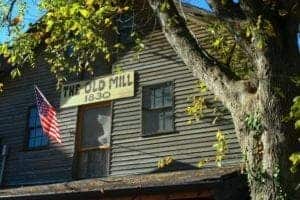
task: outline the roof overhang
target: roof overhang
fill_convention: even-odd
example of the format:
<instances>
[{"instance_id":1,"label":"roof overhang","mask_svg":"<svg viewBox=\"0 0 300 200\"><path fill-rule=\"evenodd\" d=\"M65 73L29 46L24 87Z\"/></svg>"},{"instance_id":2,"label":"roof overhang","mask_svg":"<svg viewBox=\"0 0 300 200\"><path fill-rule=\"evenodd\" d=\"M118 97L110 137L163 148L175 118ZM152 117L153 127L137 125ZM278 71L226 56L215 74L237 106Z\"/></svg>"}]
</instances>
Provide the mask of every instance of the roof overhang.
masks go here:
<instances>
[{"instance_id":1,"label":"roof overhang","mask_svg":"<svg viewBox=\"0 0 300 200\"><path fill-rule=\"evenodd\" d=\"M85 198L89 196L94 197L99 197L121 195L128 195L136 193L152 193L176 190L177 191L195 188L199 189L204 188L209 189L225 181L226 180L240 175L240 169L237 165L233 167L204 169L180 171L176 172L160 173L137 175L118 177L113 177L89 179L60 183L43 185L30 186L6 189L0 190L0 199L30 199L53 199L57 199L58 197L71 198L80 198L83 194Z\"/></svg>"}]
</instances>

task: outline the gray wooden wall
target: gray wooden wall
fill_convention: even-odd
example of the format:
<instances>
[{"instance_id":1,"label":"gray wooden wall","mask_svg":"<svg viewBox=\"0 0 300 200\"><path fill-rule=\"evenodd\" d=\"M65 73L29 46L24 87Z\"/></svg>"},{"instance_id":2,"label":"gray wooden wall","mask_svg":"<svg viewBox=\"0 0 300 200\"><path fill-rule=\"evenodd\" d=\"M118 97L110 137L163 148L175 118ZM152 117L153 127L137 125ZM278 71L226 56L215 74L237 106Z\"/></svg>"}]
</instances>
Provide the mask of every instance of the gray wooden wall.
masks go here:
<instances>
[{"instance_id":1,"label":"gray wooden wall","mask_svg":"<svg viewBox=\"0 0 300 200\"><path fill-rule=\"evenodd\" d=\"M225 160L224 164L235 164L240 162L240 149L235 136L233 124L229 113L227 112L219 123L212 124L215 115L212 109L207 109L204 111L205 115L200 121L188 124L190 118L185 111L186 107L191 104L193 96L199 95L199 91L196 86L197 79L193 78L191 71L185 65L176 54L170 46L162 33L158 30L153 32L145 38L144 42L146 46L145 50L139 55L139 59L133 59L134 52L130 52L120 58L117 64L120 64L124 70L136 70L136 95L132 98L121 99L113 103L112 151L111 156L111 175L147 173L157 169L157 163L160 158L167 156L172 156L178 163L178 167L191 168L196 167L199 161L206 158L213 160L215 156L215 151L212 146L216 141L216 132L221 129L226 135L227 141L230 148ZM142 86L173 80L174 84L175 110L175 133L149 137L142 137L141 128L141 94ZM213 101L214 97L211 93L200 94ZM210 162L207 166L215 166L215 162ZM196 31L201 33L201 28L196 29Z\"/></svg>"},{"instance_id":2,"label":"gray wooden wall","mask_svg":"<svg viewBox=\"0 0 300 200\"><path fill-rule=\"evenodd\" d=\"M27 136L26 127L28 111L29 107L35 105L34 86L35 83L39 87L50 102L57 108L58 102L58 93L56 89L56 85L55 78L50 74L46 64L41 61L38 68L33 70L28 70L23 73L24 77L13 82L6 83L4 92L0 97L0 136L3 144L9 145L9 154L4 174L4 185L11 185L35 184L39 183L65 181L71 179L71 174L74 140L74 135L76 127L77 112L77 108L61 110L58 115L63 143L61 145L55 144L50 144L49 148L41 150L34 150L30 151L25 149L26 146L24 142Z\"/></svg>"},{"instance_id":3,"label":"gray wooden wall","mask_svg":"<svg viewBox=\"0 0 300 200\"><path fill-rule=\"evenodd\" d=\"M190 97L199 94L195 86L196 80L192 76L191 72L176 55L160 31L154 31L145 38L146 49L140 55L140 59L134 59L135 52L131 51L120 57L117 64L121 64L124 70L135 70L136 74L135 96L131 98L120 99L113 102L113 115L110 169L110 175L114 176L130 174L149 173L157 170L157 161L164 156L172 156L180 168L195 168L199 160L206 158L214 159L215 153L212 145L216 141L215 136L218 129L222 130L226 134L229 150L224 161L224 165L236 164L240 162L240 150L234 133L234 129L229 113L225 114L223 120L216 124L211 124L215 116L210 108L205 111L205 117L192 125L188 125L189 118L185 112L185 108L191 103ZM56 90L55 80L53 76L49 74L46 63L41 62L38 69L25 71L23 78L6 84L4 94L0 96L0 136L4 144L9 144L10 150L5 171L4 184L9 185L21 185L67 181L72 179L71 175L74 150L74 142L77 119L77 108L60 109L58 114L63 144L50 144L49 149L28 151L24 150L24 140L27 133L25 132L27 119L28 107L34 105L33 85L36 83L51 103L58 107L59 96ZM175 132L170 134L150 137L142 137L141 130L141 86L168 80L174 81L175 113ZM205 93L206 98L213 99L211 94ZM215 166L213 161L206 166L209 167ZM197 31L201 31L198 27Z\"/></svg>"}]
</instances>

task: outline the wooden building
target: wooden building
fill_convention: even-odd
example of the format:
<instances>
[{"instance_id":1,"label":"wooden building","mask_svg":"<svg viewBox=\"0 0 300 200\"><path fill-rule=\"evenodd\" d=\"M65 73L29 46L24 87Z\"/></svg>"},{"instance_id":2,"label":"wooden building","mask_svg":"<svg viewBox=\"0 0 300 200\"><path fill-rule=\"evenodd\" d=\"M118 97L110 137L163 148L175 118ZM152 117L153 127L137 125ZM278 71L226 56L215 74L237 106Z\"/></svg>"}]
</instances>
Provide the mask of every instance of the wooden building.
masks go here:
<instances>
[{"instance_id":1,"label":"wooden building","mask_svg":"<svg viewBox=\"0 0 300 200\"><path fill-rule=\"evenodd\" d=\"M135 52L130 49L117 59L114 65L122 64L123 74L112 75L109 67L102 66L102 71L97 74L97 78L73 81L60 90L56 90L56 82L41 54L39 68L25 71L22 78L12 81L7 80L4 92L0 97L0 143L8 148L7 154L2 155L3 164L1 199L169 199L248 199L246 182L240 172L241 155L230 114L226 111L220 120L212 124L216 114L210 108L204 109L204 115L201 119L190 124L188 122L190 118L184 110L192 103L192 97L201 95L213 100L213 95L208 92L200 94L196 86L196 79L170 46L159 28L146 34L144 38L145 50L141 52L138 59L134 59ZM58 117L62 139L61 145L50 140L43 135L39 121L35 104L34 85L37 85L58 112ZM212 146L216 141L215 137L218 129L225 133L228 149L221 168L217 168L214 162L215 150ZM201 41L206 42L205 26L191 26ZM162 168L158 168L158 162L165 157L173 158L172 162ZM197 165L202 158L210 160L205 166L199 169ZM190 11L190 15L197 20L197 11ZM216 103L217 107L222 107L221 103Z\"/></svg>"}]
</instances>

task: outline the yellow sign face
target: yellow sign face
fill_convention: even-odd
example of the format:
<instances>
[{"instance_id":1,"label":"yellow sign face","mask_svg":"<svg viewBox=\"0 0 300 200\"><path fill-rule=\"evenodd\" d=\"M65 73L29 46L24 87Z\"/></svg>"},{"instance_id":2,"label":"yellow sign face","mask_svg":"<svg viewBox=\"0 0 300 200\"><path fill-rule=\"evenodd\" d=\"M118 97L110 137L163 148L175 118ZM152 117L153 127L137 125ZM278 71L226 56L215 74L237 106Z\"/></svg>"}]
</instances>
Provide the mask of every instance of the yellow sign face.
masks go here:
<instances>
[{"instance_id":1,"label":"yellow sign face","mask_svg":"<svg viewBox=\"0 0 300 200\"><path fill-rule=\"evenodd\" d=\"M60 107L64 108L99 102L122 98L126 97L130 97L134 96L134 71L130 71L119 74L103 77L96 78L92 80L78 82L64 85L62 88L60 100Z\"/></svg>"}]
</instances>

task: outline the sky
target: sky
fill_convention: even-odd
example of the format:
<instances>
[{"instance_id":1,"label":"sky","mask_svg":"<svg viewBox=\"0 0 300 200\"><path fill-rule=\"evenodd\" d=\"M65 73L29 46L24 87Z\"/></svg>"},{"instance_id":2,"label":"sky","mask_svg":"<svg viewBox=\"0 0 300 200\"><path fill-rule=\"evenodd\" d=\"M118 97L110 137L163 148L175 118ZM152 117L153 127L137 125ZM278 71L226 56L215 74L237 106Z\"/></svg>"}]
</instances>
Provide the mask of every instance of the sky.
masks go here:
<instances>
[{"instance_id":1,"label":"sky","mask_svg":"<svg viewBox=\"0 0 300 200\"><path fill-rule=\"evenodd\" d=\"M26 31L28 28L30 23L35 23L43 14L43 12L39 10L37 6L39 1L40 0L26 0L27 6L26 15L25 13L24 20L24 26L23 30ZM7 41L9 37L8 36L8 30L5 28L0 30L0 43L4 42L2 41Z\"/></svg>"},{"instance_id":2,"label":"sky","mask_svg":"<svg viewBox=\"0 0 300 200\"><path fill-rule=\"evenodd\" d=\"M40 0L26 0L28 6L27 9L24 19L24 26L23 30L26 31L28 28L30 23L33 23L37 21L43 14L43 12L39 10L37 6L39 1ZM184 3L187 3L193 5L197 7L202 7L200 8L208 9L209 8L205 0L183 0ZM8 31L7 29L3 29L1 30L0 31L0 43L1 43L8 40L9 39L8 35Z\"/></svg>"}]
</instances>

